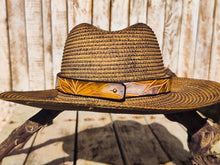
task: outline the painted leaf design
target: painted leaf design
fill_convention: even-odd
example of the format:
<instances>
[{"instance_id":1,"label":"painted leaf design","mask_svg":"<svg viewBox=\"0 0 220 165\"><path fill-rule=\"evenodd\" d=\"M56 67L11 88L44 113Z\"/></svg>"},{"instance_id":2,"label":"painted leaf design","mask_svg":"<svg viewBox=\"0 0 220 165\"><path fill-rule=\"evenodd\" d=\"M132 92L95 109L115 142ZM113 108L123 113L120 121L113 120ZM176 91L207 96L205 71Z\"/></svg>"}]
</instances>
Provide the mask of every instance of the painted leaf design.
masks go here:
<instances>
[{"instance_id":1,"label":"painted leaf design","mask_svg":"<svg viewBox=\"0 0 220 165\"><path fill-rule=\"evenodd\" d=\"M118 95L114 93L104 92L103 93L103 89L110 83L102 83L90 82L75 80L67 79L58 77L58 84L60 85L55 88L62 92L72 94L89 96L98 97L110 98L115 99L121 99L121 96Z\"/></svg>"},{"instance_id":2,"label":"painted leaf design","mask_svg":"<svg viewBox=\"0 0 220 165\"><path fill-rule=\"evenodd\" d=\"M110 88L115 86L114 85L118 86L118 84L112 83L91 82L75 80L71 79L63 78L58 77L58 84L60 85L55 88L65 93L72 94L87 96L98 97L115 99L119 99L123 98L124 93L123 90L117 93L113 93ZM143 95L154 94L164 93L170 91L170 79L162 79L158 80L151 80L135 82L130 82L126 83L127 90L128 89L129 89L126 94L126 97L137 96ZM123 89L119 87L118 89Z\"/></svg>"}]
</instances>

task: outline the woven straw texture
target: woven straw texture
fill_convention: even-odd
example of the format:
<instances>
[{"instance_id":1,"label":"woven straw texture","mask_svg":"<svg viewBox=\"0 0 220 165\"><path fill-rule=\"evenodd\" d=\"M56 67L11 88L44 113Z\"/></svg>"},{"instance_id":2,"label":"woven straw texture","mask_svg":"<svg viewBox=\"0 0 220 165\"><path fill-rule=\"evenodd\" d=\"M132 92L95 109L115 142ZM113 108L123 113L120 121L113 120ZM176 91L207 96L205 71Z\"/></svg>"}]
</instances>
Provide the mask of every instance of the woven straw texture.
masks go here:
<instances>
[{"instance_id":1,"label":"woven straw texture","mask_svg":"<svg viewBox=\"0 0 220 165\"><path fill-rule=\"evenodd\" d=\"M61 68L61 76L69 78L97 81L118 82L124 82L145 80L165 77L164 67L160 50L156 37L150 27L143 24L137 24L120 31L110 32L99 29L91 25L85 24L80 24L73 29L68 36L66 41Z\"/></svg>"},{"instance_id":2,"label":"woven straw texture","mask_svg":"<svg viewBox=\"0 0 220 165\"><path fill-rule=\"evenodd\" d=\"M85 24L80 24L73 29L68 36L65 46L60 74L64 77L78 79L94 81L121 82L137 81L162 78L166 77L166 71L164 67L158 43L154 34L150 28L144 24L137 24L120 31L110 32L101 30L91 25ZM172 77L171 82L171 92L166 94L161 94L150 96L127 98L122 102L108 100L82 96L78 96L67 94L60 92L55 89L39 91L17 92L12 91L0 94L1 99L23 104L43 108L58 110L81 110L120 113L140 113L144 114L165 113L170 113L182 111L194 110L198 108L220 103L220 83L204 80L200 80L185 78Z\"/></svg>"}]
</instances>

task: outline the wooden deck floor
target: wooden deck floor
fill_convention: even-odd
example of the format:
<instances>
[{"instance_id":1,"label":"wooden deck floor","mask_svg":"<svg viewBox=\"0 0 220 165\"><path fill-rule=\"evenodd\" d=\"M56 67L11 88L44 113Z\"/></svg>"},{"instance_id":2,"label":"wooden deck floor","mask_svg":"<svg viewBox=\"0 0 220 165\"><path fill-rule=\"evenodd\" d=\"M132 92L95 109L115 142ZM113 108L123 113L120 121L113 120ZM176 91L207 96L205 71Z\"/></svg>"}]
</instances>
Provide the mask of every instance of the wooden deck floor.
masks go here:
<instances>
[{"instance_id":1,"label":"wooden deck floor","mask_svg":"<svg viewBox=\"0 0 220 165\"><path fill-rule=\"evenodd\" d=\"M164 164L169 165L190 165L189 158L189 153L187 145L187 135L185 129L177 123L169 121L162 115L139 115L111 114L88 112L64 111L54 121L52 125L46 127L41 130L30 139L23 149L12 153L2 160L1 165L58 165L67 165L71 164L84 165L107 165L111 164L120 165L160 165ZM0 141L3 141L9 134L12 130L20 125L31 116L36 113L39 109L19 105L15 110L15 112L8 124L4 126L4 127L0 133Z\"/></svg>"}]
</instances>

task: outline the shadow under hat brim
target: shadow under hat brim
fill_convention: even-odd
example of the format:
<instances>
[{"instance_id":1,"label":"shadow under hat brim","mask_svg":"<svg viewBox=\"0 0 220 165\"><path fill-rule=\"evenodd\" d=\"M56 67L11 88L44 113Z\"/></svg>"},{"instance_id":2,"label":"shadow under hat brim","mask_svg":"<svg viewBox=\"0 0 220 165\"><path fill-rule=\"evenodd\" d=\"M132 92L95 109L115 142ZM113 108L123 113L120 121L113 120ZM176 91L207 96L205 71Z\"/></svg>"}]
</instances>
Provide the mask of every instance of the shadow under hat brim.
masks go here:
<instances>
[{"instance_id":1,"label":"shadow under hat brim","mask_svg":"<svg viewBox=\"0 0 220 165\"><path fill-rule=\"evenodd\" d=\"M216 104L220 102L220 84L212 81L172 77L171 92L166 94L162 94L151 96L128 98L127 97L125 101L121 102L103 99L88 97L71 95L60 92L55 89L38 91L17 92L13 91L1 93L0 95L0 99L31 106L48 109L57 110L76 110L115 113L147 114L169 113L178 112L192 110Z\"/></svg>"}]
</instances>

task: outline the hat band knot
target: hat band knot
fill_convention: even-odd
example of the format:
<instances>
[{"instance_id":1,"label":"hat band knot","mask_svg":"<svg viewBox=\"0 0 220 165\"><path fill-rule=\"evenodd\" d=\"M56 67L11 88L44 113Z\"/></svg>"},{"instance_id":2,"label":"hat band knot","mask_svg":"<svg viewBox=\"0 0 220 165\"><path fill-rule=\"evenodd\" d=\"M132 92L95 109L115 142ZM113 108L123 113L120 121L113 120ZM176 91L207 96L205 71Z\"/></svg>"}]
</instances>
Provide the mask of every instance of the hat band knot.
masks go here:
<instances>
[{"instance_id":1,"label":"hat band knot","mask_svg":"<svg viewBox=\"0 0 220 165\"><path fill-rule=\"evenodd\" d=\"M134 97L152 95L156 95L170 92L171 84L171 77L164 78L160 79L142 81L132 82L119 83L111 82L104 82L90 81L74 79L62 77L61 78L60 74L57 74L57 78L58 82L56 88L59 91L68 94L83 96L86 96L98 98L102 98L116 100L122 101L129 97Z\"/></svg>"}]
</instances>

